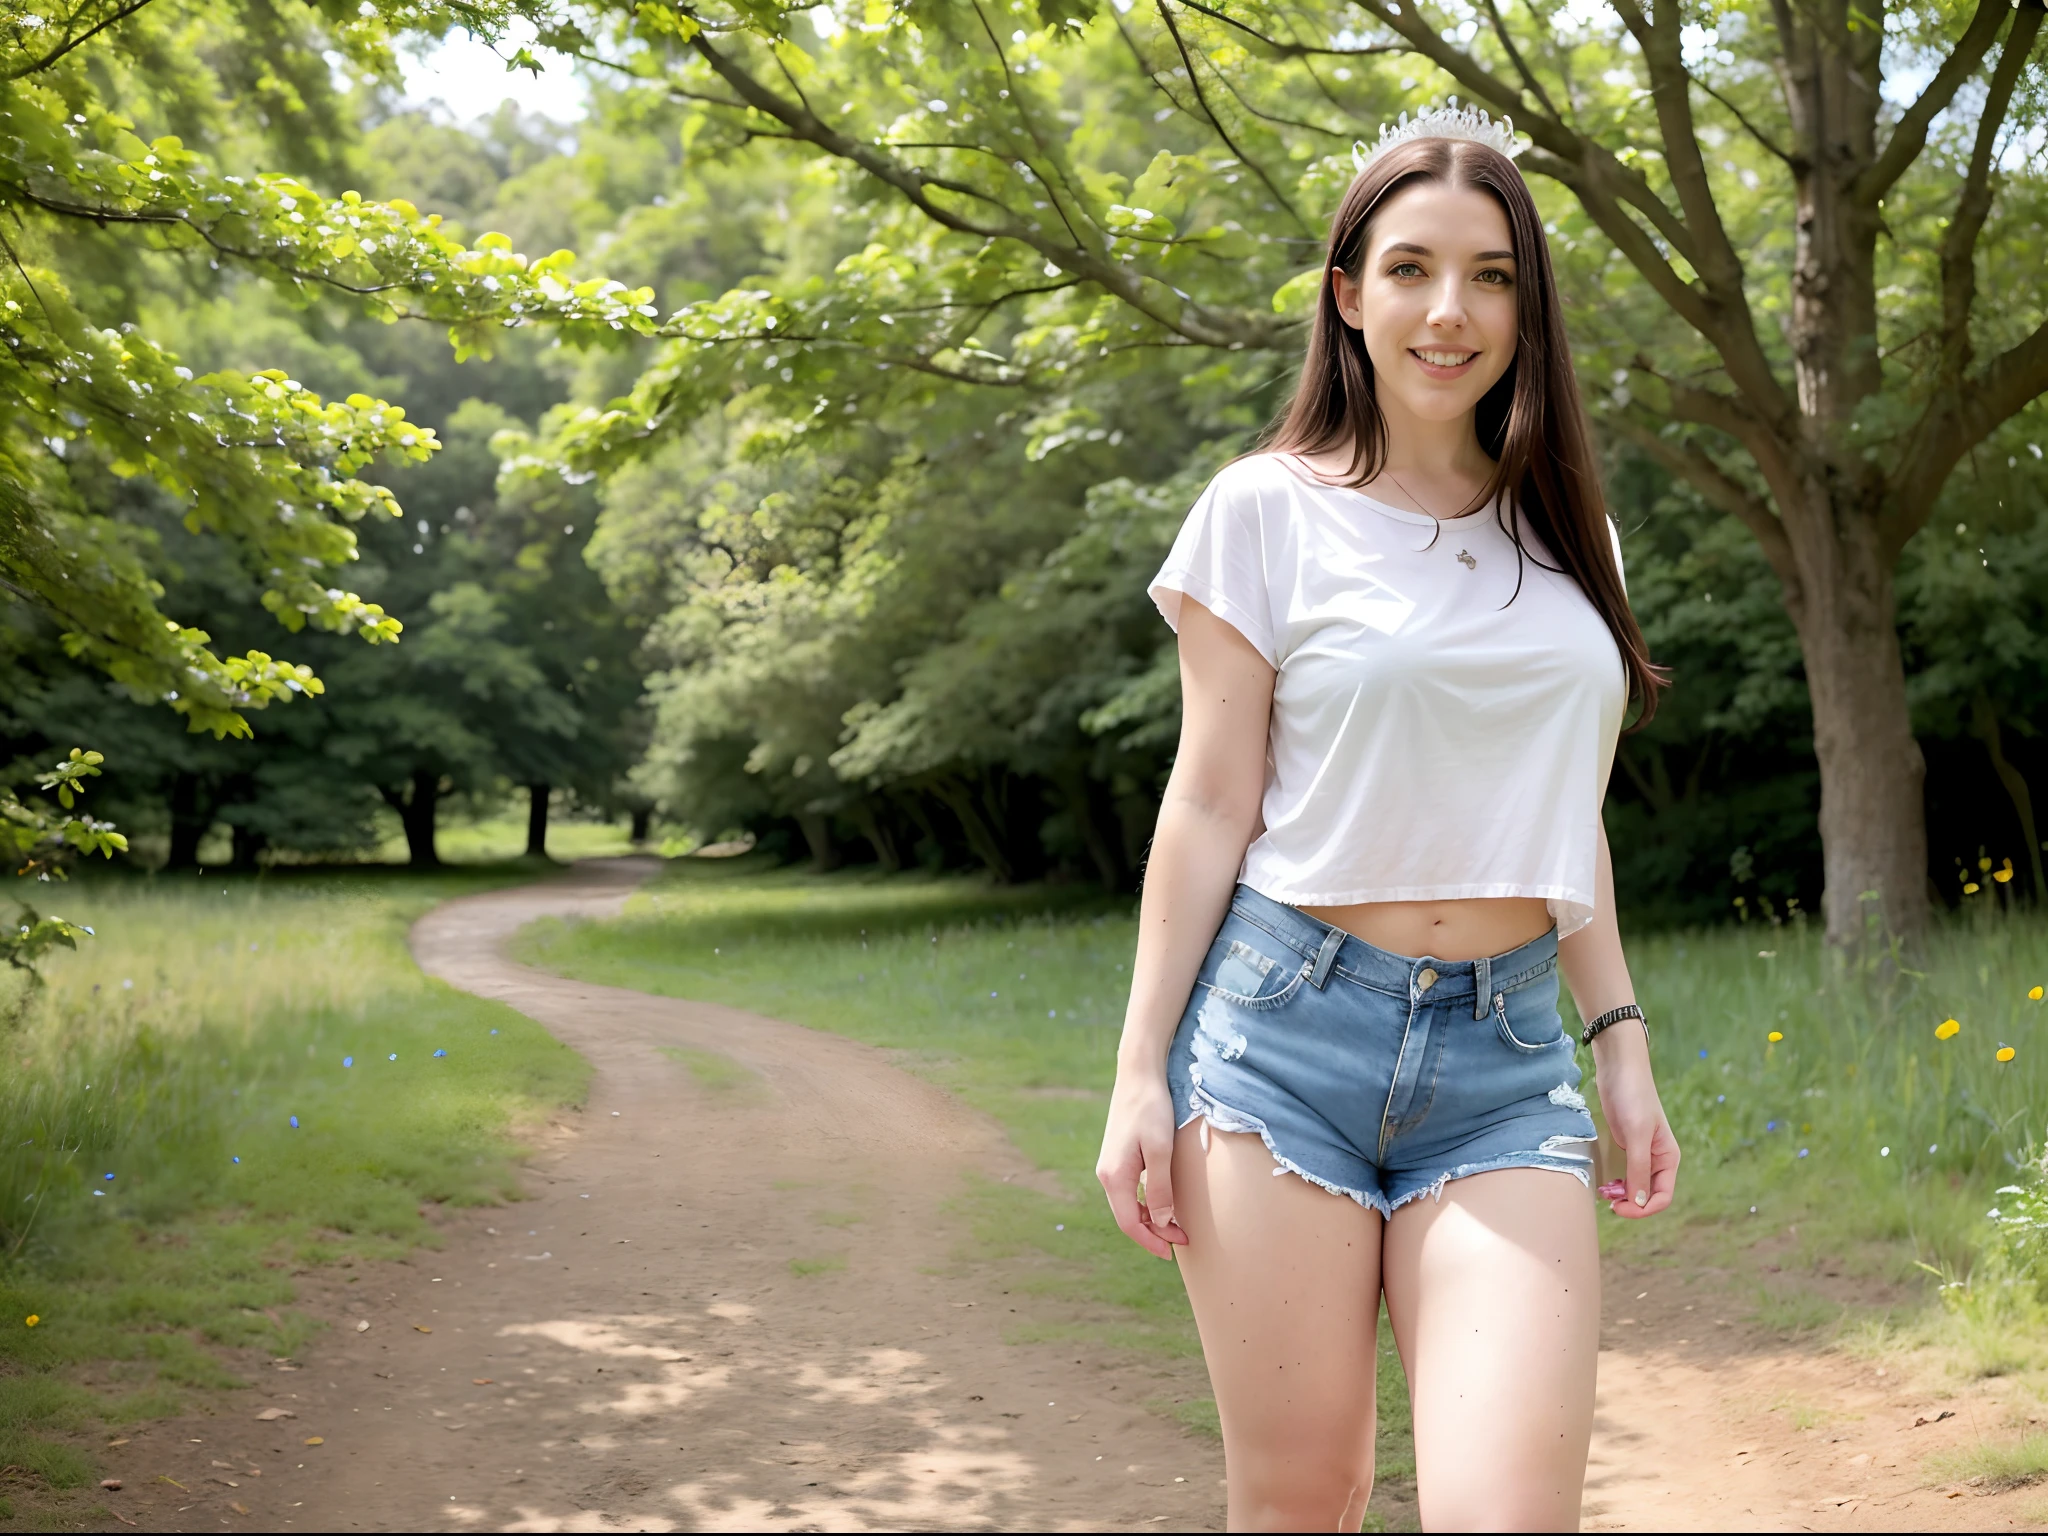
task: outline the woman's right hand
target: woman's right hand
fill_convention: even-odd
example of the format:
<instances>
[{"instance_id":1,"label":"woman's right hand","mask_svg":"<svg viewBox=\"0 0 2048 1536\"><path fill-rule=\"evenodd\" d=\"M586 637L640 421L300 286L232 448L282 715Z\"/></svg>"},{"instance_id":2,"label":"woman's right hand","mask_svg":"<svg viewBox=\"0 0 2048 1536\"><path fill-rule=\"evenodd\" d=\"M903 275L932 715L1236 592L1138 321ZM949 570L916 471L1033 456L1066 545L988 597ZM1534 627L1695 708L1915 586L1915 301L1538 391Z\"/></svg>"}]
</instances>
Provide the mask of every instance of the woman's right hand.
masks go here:
<instances>
[{"instance_id":1,"label":"woman's right hand","mask_svg":"<svg viewBox=\"0 0 2048 1536\"><path fill-rule=\"evenodd\" d=\"M1096 1171L1121 1231L1159 1259L1172 1259L1172 1245L1187 1243L1186 1233L1175 1223L1171 1164L1175 1135L1172 1101L1162 1062L1148 1068L1120 1065L1110 1104L1104 1139Z\"/></svg>"}]
</instances>

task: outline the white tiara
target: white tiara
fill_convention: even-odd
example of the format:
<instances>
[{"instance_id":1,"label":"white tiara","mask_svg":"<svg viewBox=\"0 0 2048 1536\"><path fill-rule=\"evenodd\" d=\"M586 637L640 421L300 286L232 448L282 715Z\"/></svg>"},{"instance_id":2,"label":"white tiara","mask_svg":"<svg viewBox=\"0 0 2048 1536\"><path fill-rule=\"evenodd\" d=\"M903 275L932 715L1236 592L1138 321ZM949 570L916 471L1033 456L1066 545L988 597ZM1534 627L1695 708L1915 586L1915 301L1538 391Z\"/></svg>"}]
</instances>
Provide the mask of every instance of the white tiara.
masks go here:
<instances>
[{"instance_id":1,"label":"white tiara","mask_svg":"<svg viewBox=\"0 0 2048 1536\"><path fill-rule=\"evenodd\" d=\"M1413 140L1435 138L1469 140L1486 146L1513 160L1527 145L1515 137L1511 118L1504 114L1497 123L1481 107L1459 106L1454 95L1442 106L1429 106L1412 119L1404 110L1396 124L1381 124L1377 145L1369 147L1362 141L1354 143L1352 154L1357 171L1362 172L1373 158L1398 144Z\"/></svg>"}]
</instances>

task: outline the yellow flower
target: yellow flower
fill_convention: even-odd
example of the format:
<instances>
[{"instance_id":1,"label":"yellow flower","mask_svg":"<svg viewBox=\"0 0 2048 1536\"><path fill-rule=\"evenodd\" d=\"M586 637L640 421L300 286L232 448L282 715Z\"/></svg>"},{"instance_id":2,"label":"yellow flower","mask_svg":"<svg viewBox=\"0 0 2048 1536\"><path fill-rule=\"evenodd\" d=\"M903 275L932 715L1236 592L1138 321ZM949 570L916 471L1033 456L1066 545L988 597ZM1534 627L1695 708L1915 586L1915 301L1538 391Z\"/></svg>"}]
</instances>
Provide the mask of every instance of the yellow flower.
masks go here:
<instances>
[{"instance_id":1,"label":"yellow flower","mask_svg":"<svg viewBox=\"0 0 2048 1536\"><path fill-rule=\"evenodd\" d=\"M38 1314L30 1314L25 1319L25 1326L32 1328L38 1325L41 1320Z\"/></svg>"},{"instance_id":2,"label":"yellow flower","mask_svg":"<svg viewBox=\"0 0 2048 1536\"><path fill-rule=\"evenodd\" d=\"M1965 895L1976 894L1980 889L1979 883L1974 882L1966 882L1963 887L1963 891Z\"/></svg>"},{"instance_id":3,"label":"yellow flower","mask_svg":"<svg viewBox=\"0 0 2048 1536\"><path fill-rule=\"evenodd\" d=\"M2008 867L1993 872L1992 878L2000 884L2010 882L2013 878L2013 870Z\"/></svg>"},{"instance_id":4,"label":"yellow flower","mask_svg":"<svg viewBox=\"0 0 2048 1536\"><path fill-rule=\"evenodd\" d=\"M1958 1034L1961 1028L1959 1021L1952 1017L1945 1020L1935 1028L1935 1033L1938 1039L1945 1040L1952 1038Z\"/></svg>"},{"instance_id":5,"label":"yellow flower","mask_svg":"<svg viewBox=\"0 0 2048 1536\"><path fill-rule=\"evenodd\" d=\"M2040 985L2036 985L2030 989L2027 995L2030 1000L2041 1001L2044 996L2044 988Z\"/></svg>"},{"instance_id":6,"label":"yellow flower","mask_svg":"<svg viewBox=\"0 0 2048 1536\"><path fill-rule=\"evenodd\" d=\"M2015 1049L2009 1046L2001 1046L1995 1054L1997 1060L2002 1063L2012 1061L2016 1055Z\"/></svg>"},{"instance_id":7,"label":"yellow flower","mask_svg":"<svg viewBox=\"0 0 2048 1536\"><path fill-rule=\"evenodd\" d=\"M1784 1036L1780 1031L1774 1030L1768 1033L1767 1040L1774 1044L1783 1040Z\"/></svg>"},{"instance_id":8,"label":"yellow flower","mask_svg":"<svg viewBox=\"0 0 2048 1536\"><path fill-rule=\"evenodd\" d=\"M1992 867L1992 862L1988 856L1981 856L1978 862L1978 868L1982 871L1988 872Z\"/></svg>"}]
</instances>

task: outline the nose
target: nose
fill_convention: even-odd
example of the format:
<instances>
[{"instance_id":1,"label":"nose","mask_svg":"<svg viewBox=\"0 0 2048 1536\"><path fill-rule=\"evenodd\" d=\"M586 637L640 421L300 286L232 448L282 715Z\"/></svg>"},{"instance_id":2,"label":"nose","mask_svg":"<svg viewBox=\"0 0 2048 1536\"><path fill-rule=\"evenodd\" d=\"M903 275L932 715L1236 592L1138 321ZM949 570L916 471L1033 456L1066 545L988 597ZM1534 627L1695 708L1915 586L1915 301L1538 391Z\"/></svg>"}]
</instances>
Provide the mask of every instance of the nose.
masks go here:
<instances>
[{"instance_id":1,"label":"nose","mask_svg":"<svg viewBox=\"0 0 2048 1536\"><path fill-rule=\"evenodd\" d=\"M1427 321L1433 329L1447 331L1461 330L1466 323L1467 317L1463 302L1463 283L1457 275L1446 274L1437 286L1432 298Z\"/></svg>"}]
</instances>

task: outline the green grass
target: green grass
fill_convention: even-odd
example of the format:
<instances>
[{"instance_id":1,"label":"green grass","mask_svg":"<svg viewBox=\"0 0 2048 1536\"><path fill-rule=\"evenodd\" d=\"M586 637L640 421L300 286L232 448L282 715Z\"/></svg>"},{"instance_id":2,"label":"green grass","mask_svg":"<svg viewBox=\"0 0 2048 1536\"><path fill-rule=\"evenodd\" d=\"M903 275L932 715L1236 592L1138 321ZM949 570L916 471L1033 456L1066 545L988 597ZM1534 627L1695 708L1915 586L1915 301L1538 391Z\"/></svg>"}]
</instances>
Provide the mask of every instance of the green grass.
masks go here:
<instances>
[{"instance_id":1,"label":"green grass","mask_svg":"<svg viewBox=\"0 0 2048 1536\"><path fill-rule=\"evenodd\" d=\"M1981 1268L1995 1189L2020 1179L2048 1124L2048 1012L2026 992L2048 978L2048 921L1988 910L1939 928L1911 964L1847 966L1802 922L1632 938L1629 959L1653 1027L1661 1090L1686 1154L1679 1206L1669 1221L1600 1224L1608 1251L1640 1264L1729 1265L1756 1324L1967 1376L2048 1370L2039 1306L2012 1290L1978 1304L1967 1284L1940 1293L1921 1265L1961 1278ZM966 1201L981 1253L1018 1264L1019 1285L1071 1310L1068 1318L1019 1333L1193 1353L1197 1346L1176 1277L1129 1245L1110 1222L1091 1177L1135 936L1131 905L1063 891L994 888L970 879L775 870L751 858L711 863L682 859L609 923L539 923L517 941L527 961L594 981L739 1006L876 1044L993 1115L1070 1196L1061 1201L1007 1186L977 1189ZM1396 1498L1413 1471L1404 1380L1388 1344L1382 1352L1381 1471ZM1197 1430L1214 1416L1200 1400L1164 1406ZM1945 1041L1934 1028L1952 1015L1963 1028Z\"/></svg>"},{"instance_id":2,"label":"green grass","mask_svg":"<svg viewBox=\"0 0 2048 1536\"><path fill-rule=\"evenodd\" d=\"M0 1465L28 1466L47 1484L70 1487L91 1470L73 1449L44 1435L178 1411L191 1389L237 1385L216 1345L247 1346L286 1356L308 1338L312 1324L291 1309L294 1271L398 1254L433 1238L423 1205L494 1202L516 1196L514 1125L581 1095L586 1065L524 1016L424 979L403 947L408 922L437 901L506 880L510 871L474 871L421 878L370 871L300 876L88 879L37 900L95 928L98 937L48 965L49 988L25 1024L0 1039L9 1070L0 1081Z\"/></svg>"},{"instance_id":3,"label":"green grass","mask_svg":"<svg viewBox=\"0 0 2048 1536\"><path fill-rule=\"evenodd\" d=\"M1964 1450L1934 1458L1930 1465L1939 1475L1994 1491L2002 1491L2048 1480L2048 1435L2031 1434L2010 1442L1983 1442Z\"/></svg>"}]
</instances>

